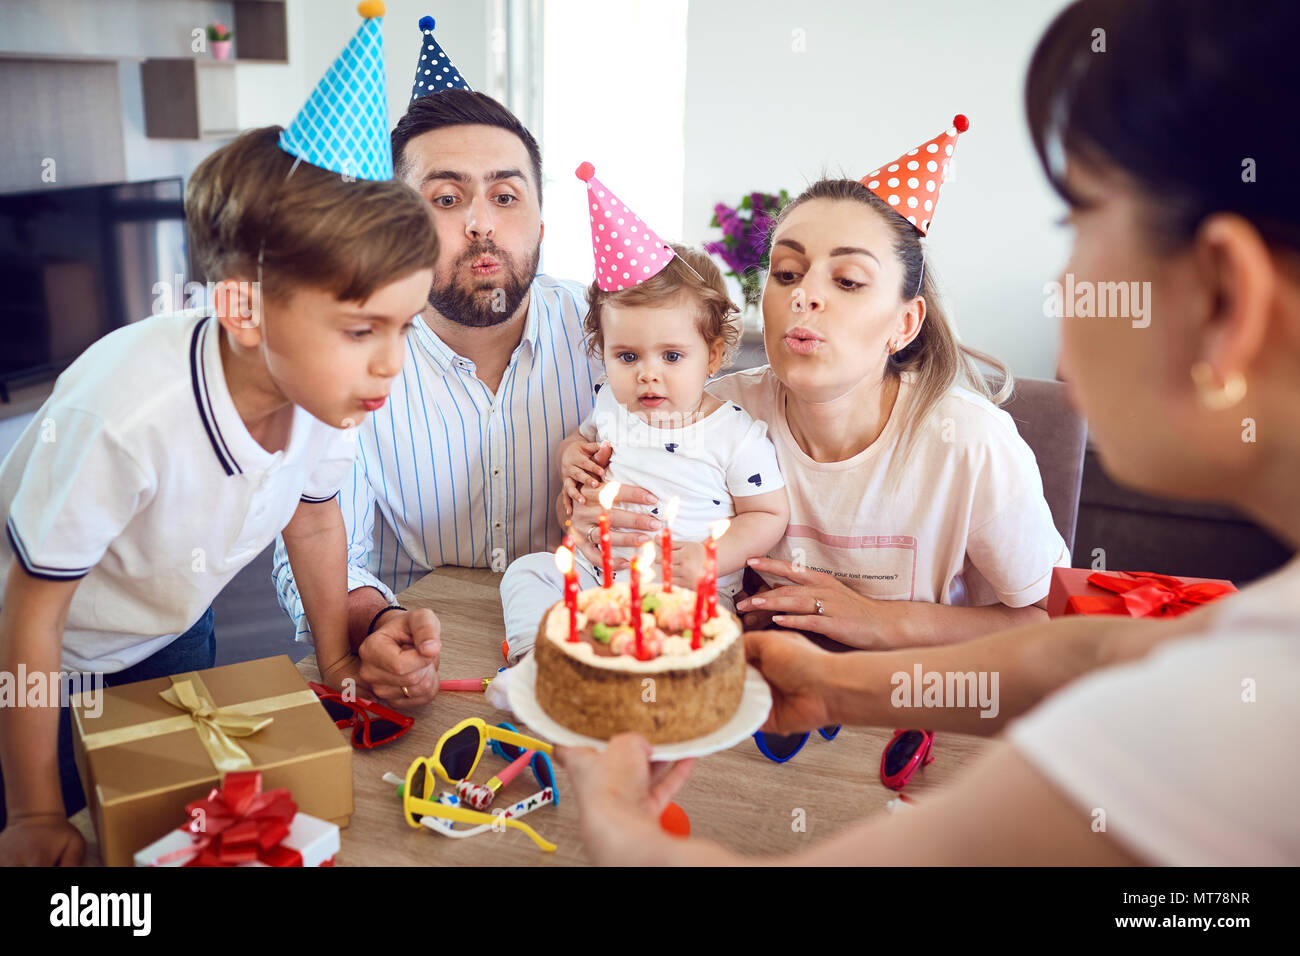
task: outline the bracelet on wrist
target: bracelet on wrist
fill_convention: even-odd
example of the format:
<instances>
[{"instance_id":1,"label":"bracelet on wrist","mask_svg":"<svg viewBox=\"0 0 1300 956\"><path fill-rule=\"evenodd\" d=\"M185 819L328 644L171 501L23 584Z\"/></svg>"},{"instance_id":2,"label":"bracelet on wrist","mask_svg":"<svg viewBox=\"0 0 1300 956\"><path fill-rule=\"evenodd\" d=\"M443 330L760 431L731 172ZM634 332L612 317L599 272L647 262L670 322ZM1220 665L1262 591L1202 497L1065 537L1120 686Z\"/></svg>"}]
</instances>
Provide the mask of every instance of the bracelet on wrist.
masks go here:
<instances>
[{"instance_id":1,"label":"bracelet on wrist","mask_svg":"<svg viewBox=\"0 0 1300 956\"><path fill-rule=\"evenodd\" d=\"M367 636L373 633L376 625L381 617L390 611L396 610L407 611L407 609L397 604L391 604L377 612L371 620L366 632Z\"/></svg>"},{"instance_id":2,"label":"bracelet on wrist","mask_svg":"<svg viewBox=\"0 0 1300 956\"><path fill-rule=\"evenodd\" d=\"M354 661L360 660L355 653L350 652L336 661L328 667L321 671L322 678L345 666Z\"/></svg>"}]
</instances>

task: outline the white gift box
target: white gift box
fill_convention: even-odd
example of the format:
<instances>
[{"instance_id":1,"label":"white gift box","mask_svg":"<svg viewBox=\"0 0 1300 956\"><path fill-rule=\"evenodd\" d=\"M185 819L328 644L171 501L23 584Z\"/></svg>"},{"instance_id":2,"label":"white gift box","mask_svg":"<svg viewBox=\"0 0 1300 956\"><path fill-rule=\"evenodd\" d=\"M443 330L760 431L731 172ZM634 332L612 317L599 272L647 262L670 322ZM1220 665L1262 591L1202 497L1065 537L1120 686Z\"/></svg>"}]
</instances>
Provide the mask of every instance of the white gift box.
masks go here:
<instances>
[{"instance_id":1,"label":"white gift box","mask_svg":"<svg viewBox=\"0 0 1300 956\"><path fill-rule=\"evenodd\" d=\"M337 825L300 812L293 817L288 834L278 845L299 852L304 867L317 867L329 862L340 849L340 833ZM184 828L173 831L136 853L134 857L135 866L156 866L181 867L191 858L185 856L160 864L153 861L195 844L193 836ZM268 866L260 860L237 865L256 867Z\"/></svg>"}]
</instances>

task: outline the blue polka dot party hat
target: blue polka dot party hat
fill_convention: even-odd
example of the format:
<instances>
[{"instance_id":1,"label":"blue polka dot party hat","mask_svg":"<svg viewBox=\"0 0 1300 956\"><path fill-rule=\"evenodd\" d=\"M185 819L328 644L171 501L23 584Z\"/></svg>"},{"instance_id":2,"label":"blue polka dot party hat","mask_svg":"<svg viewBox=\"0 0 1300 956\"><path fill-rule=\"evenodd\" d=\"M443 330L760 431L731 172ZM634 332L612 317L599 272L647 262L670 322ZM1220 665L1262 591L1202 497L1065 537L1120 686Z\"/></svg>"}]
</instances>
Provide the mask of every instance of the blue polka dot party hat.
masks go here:
<instances>
[{"instance_id":1,"label":"blue polka dot party hat","mask_svg":"<svg viewBox=\"0 0 1300 956\"><path fill-rule=\"evenodd\" d=\"M388 131L381 22L385 9L382 0L364 0L356 7L363 20L355 34L320 81L289 127L281 133L279 144L283 150L317 167L359 179L374 180L391 179L393 174L390 136Z\"/></svg>"},{"instance_id":2,"label":"blue polka dot party hat","mask_svg":"<svg viewBox=\"0 0 1300 956\"><path fill-rule=\"evenodd\" d=\"M472 90L452 63L449 57L433 35L436 21L432 16L423 16L418 23L424 38L413 84L411 101L425 95L448 89Z\"/></svg>"}]
</instances>

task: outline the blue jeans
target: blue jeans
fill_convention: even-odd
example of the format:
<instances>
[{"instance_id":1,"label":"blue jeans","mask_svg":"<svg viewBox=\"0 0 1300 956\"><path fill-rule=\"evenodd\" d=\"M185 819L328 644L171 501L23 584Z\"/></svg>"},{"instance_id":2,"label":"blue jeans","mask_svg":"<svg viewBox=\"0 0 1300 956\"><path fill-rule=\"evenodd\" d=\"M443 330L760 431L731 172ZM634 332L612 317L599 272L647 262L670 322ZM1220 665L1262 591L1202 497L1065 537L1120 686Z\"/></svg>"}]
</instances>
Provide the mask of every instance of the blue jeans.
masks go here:
<instances>
[{"instance_id":1,"label":"blue jeans","mask_svg":"<svg viewBox=\"0 0 1300 956\"><path fill-rule=\"evenodd\" d=\"M215 665L216 652L213 611L210 607L190 629L146 659L119 672L104 675L104 685L108 687L168 676L186 671L207 669ZM60 708L58 737L60 780L65 810L70 817L86 806L85 795L74 760L73 737L69 708ZM4 828L7 816L3 783L3 771L0 767L0 829Z\"/></svg>"}]
</instances>

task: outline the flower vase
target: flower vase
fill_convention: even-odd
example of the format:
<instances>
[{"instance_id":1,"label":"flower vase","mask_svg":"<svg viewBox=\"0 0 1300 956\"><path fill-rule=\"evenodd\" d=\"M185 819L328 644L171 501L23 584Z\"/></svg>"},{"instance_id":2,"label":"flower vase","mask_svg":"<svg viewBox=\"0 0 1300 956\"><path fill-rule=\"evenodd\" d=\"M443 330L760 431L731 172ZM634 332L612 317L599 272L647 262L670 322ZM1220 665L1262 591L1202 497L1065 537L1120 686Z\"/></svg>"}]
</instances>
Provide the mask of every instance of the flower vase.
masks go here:
<instances>
[{"instance_id":1,"label":"flower vase","mask_svg":"<svg viewBox=\"0 0 1300 956\"><path fill-rule=\"evenodd\" d=\"M742 314L742 335L754 335L761 336L763 328L761 306L760 302L746 302Z\"/></svg>"},{"instance_id":2,"label":"flower vase","mask_svg":"<svg viewBox=\"0 0 1300 956\"><path fill-rule=\"evenodd\" d=\"M211 48L214 59L223 60L229 59L232 40L216 40L211 42Z\"/></svg>"}]
</instances>

